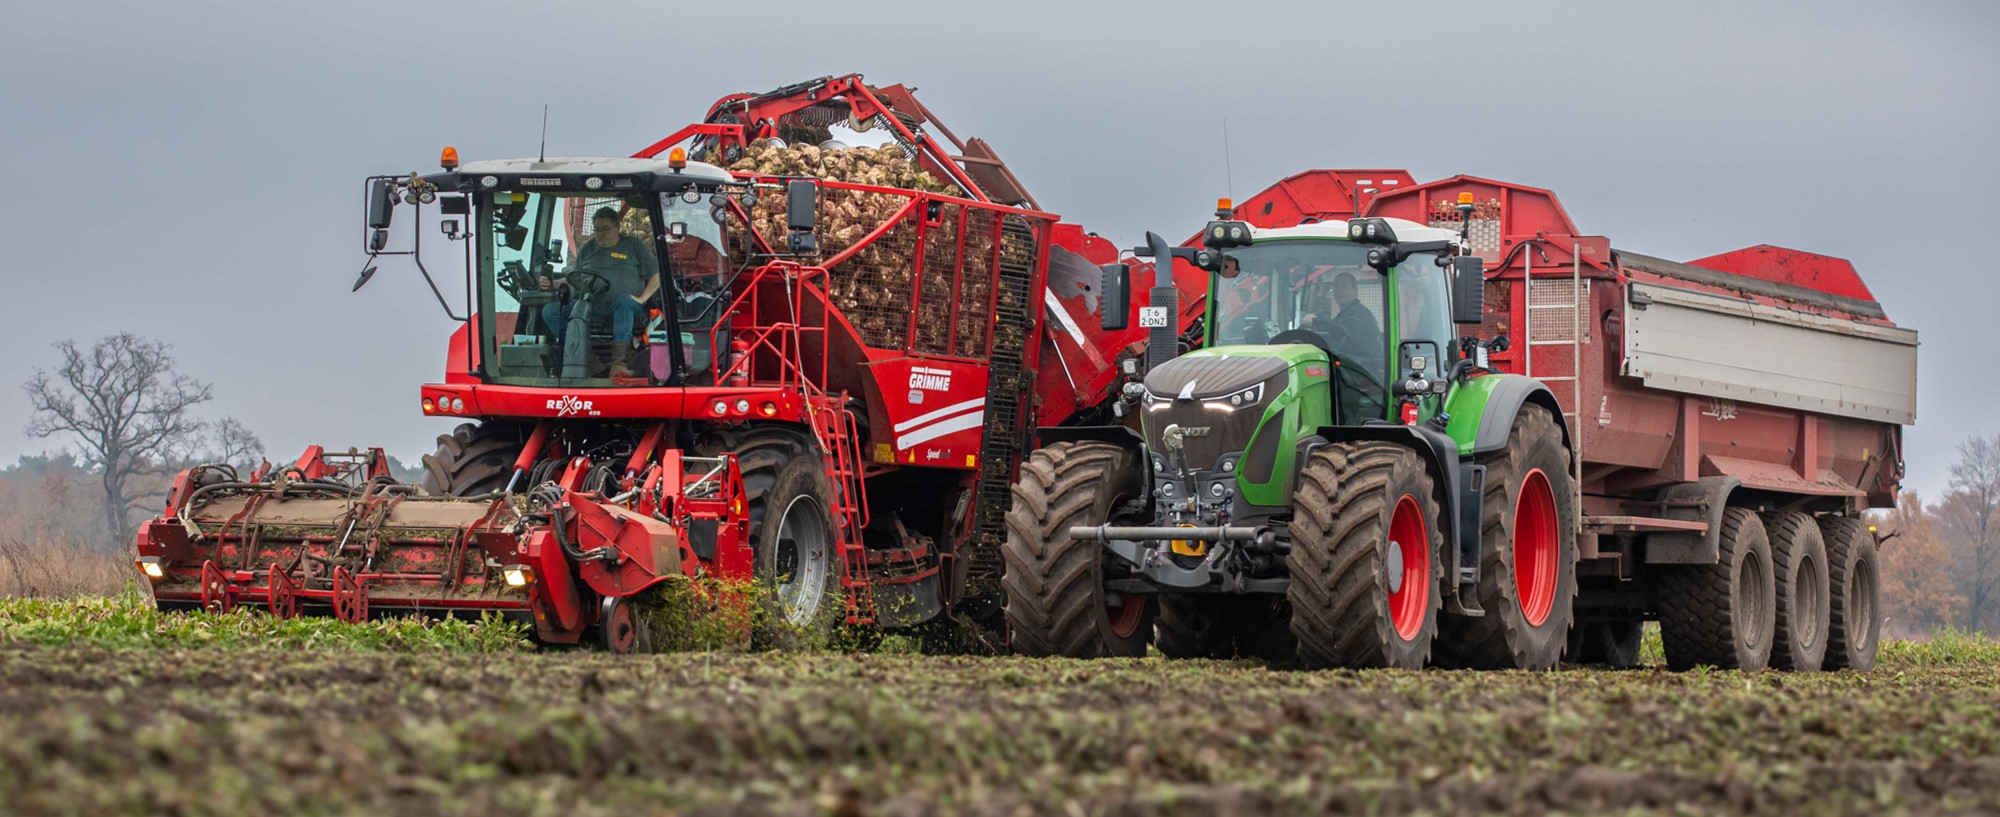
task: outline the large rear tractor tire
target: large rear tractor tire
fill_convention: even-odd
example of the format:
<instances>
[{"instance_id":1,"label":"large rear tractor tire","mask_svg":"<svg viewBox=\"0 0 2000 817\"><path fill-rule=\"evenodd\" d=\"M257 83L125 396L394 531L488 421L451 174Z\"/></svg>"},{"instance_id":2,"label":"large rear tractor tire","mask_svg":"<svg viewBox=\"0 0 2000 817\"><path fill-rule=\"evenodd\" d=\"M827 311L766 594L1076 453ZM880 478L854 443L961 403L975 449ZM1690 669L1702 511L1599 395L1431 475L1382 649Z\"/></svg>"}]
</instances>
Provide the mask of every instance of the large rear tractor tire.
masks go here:
<instances>
[{"instance_id":1,"label":"large rear tractor tire","mask_svg":"<svg viewBox=\"0 0 2000 817\"><path fill-rule=\"evenodd\" d=\"M1824 668L1830 670L1847 669L1866 672L1875 667L1881 624L1881 608L1877 599L1878 576L1876 544L1864 521L1852 517L1821 517L1819 524L1826 549L1829 581L1829 626Z\"/></svg>"},{"instance_id":2,"label":"large rear tractor tire","mask_svg":"<svg viewBox=\"0 0 2000 817\"><path fill-rule=\"evenodd\" d=\"M1128 450L1104 443L1062 442L1037 450L1022 465L1013 492L1013 504L1006 516L1007 538L1003 548L1008 643L1015 652L1027 655L1087 658L1143 655L1153 630L1154 600L1150 595L1113 593L1104 589L1106 552L1098 542L1070 538L1069 527L1106 524L1119 506L1142 491L1143 478Z\"/></svg>"},{"instance_id":3,"label":"large rear tractor tire","mask_svg":"<svg viewBox=\"0 0 2000 817\"><path fill-rule=\"evenodd\" d=\"M1763 517L1771 545L1775 570L1776 612L1771 664L1775 669L1806 672L1819 670L1826 654L1829 625L1829 576L1821 531L1810 515L1797 512L1779 512Z\"/></svg>"},{"instance_id":4,"label":"large rear tractor tire","mask_svg":"<svg viewBox=\"0 0 2000 817\"><path fill-rule=\"evenodd\" d=\"M1198 658L1221 659L1248 658L1277 662L1289 661L1296 652L1295 642L1289 628L1289 610L1285 598L1271 595L1161 594L1158 599L1159 610L1155 622L1155 647L1168 658Z\"/></svg>"},{"instance_id":5,"label":"large rear tractor tire","mask_svg":"<svg viewBox=\"0 0 2000 817\"><path fill-rule=\"evenodd\" d=\"M1568 451L1555 418L1542 406L1525 405L1513 421L1506 447L1478 458L1486 468L1481 520L1481 558L1478 600L1486 615L1477 618L1451 616L1441 622L1437 653L1439 665L1465 668L1551 670L1562 658L1572 623L1576 592L1577 518Z\"/></svg>"},{"instance_id":6,"label":"large rear tractor tire","mask_svg":"<svg viewBox=\"0 0 2000 817\"><path fill-rule=\"evenodd\" d=\"M1298 659L1308 667L1379 667L1421 669L1427 661L1436 632L1440 597L1438 582L1442 536L1434 522L1440 515L1434 482L1416 452L1391 442L1336 443L1314 453L1302 470L1290 530L1294 545L1287 559L1291 577L1288 594Z\"/></svg>"},{"instance_id":7,"label":"large rear tractor tire","mask_svg":"<svg viewBox=\"0 0 2000 817\"><path fill-rule=\"evenodd\" d=\"M1667 565L1661 572L1658 600L1664 651L1669 668L1680 672L1703 664L1722 669L1763 670L1769 662L1776 614L1775 572L1766 530L1757 515L1746 508L1728 508L1724 511L1717 563L1706 565Z\"/></svg>"},{"instance_id":8,"label":"large rear tractor tire","mask_svg":"<svg viewBox=\"0 0 2000 817\"><path fill-rule=\"evenodd\" d=\"M422 463L426 473L421 486L429 494L437 496L477 496L504 490L512 474L514 462L526 440L524 429L518 425L502 422L487 422L479 424L461 424L449 434L439 435L436 453L422 456Z\"/></svg>"}]
</instances>

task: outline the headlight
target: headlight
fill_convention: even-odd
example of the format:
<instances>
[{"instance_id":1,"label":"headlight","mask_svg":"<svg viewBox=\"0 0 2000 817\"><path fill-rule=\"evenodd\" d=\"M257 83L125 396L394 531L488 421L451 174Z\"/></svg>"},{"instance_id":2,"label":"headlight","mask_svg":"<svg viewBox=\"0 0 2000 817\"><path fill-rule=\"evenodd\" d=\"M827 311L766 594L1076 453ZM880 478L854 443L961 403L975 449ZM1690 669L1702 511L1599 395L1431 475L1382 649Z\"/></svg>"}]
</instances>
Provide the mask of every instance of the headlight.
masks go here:
<instances>
[{"instance_id":1,"label":"headlight","mask_svg":"<svg viewBox=\"0 0 2000 817\"><path fill-rule=\"evenodd\" d=\"M524 587L533 582L534 576L532 567L519 564L514 564L502 567L502 576L507 586L515 588Z\"/></svg>"},{"instance_id":2,"label":"headlight","mask_svg":"<svg viewBox=\"0 0 2000 817\"><path fill-rule=\"evenodd\" d=\"M159 557L145 556L137 558L135 562L138 569L150 580L159 580L164 578L164 565Z\"/></svg>"},{"instance_id":3,"label":"headlight","mask_svg":"<svg viewBox=\"0 0 2000 817\"><path fill-rule=\"evenodd\" d=\"M1227 411L1232 411L1242 407L1255 406L1261 402L1263 389L1263 383L1223 397L1210 398L1204 401L1204 405L1212 409Z\"/></svg>"}]
</instances>

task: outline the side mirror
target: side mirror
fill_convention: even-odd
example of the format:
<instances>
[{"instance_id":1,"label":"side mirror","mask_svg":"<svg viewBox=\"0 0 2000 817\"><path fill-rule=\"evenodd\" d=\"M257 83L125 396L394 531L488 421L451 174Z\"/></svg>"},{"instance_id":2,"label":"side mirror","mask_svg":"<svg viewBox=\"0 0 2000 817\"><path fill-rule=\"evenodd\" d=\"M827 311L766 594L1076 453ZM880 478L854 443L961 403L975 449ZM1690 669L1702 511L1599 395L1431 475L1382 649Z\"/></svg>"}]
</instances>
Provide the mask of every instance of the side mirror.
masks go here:
<instances>
[{"instance_id":1,"label":"side mirror","mask_svg":"<svg viewBox=\"0 0 2000 817\"><path fill-rule=\"evenodd\" d=\"M394 207L397 201L395 188L391 179L384 177L369 179L367 189L367 226L374 230L385 230L391 226Z\"/></svg>"},{"instance_id":2,"label":"side mirror","mask_svg":"<svg viewBox=\"0 0 2000 817\"><path fill-rule=\"evenodd\" d=\"M794 254L809 255L817 252L815 231L817 224L817 196L818 186L811 181L802 179L787 182L787 226L789 233L787 241L789 251Z\"/></svg>"},{"instance_id":3,"label":"side mirror","mask_svg":"<svg viewBox=\"0 0 2000 817\"><path fill-rule=\"evenodd\" d=\"M1101 329L1108 331L1124 330L1129 325L1130 299L1130 265L1123 263L1103 265L1099 304L1100 309Z\"/></svg>"},{"instance_id":4,"label":"side mirror","mask_svg":"<svg viewBox=\"0 0 2000 817\"><path fill-rule=\"evenodd\" d=\"M1457 256L1452 258L1453 279L1451 283L1452 299L1452 319L1455 324L1479 324L1484 322L1484 262L1479 256Z\"/></svg>"},{"instance_id":5,"label":"side mirror","mask_svg":"<svg viewBox=\"0 0 2000 817\"><path fill-rule=\"evenodd\" d=\"M389 236L387 228L376 228L371 230L368 245L368 253L379 253L386 249Z\"/></svg>"}]
</instances>

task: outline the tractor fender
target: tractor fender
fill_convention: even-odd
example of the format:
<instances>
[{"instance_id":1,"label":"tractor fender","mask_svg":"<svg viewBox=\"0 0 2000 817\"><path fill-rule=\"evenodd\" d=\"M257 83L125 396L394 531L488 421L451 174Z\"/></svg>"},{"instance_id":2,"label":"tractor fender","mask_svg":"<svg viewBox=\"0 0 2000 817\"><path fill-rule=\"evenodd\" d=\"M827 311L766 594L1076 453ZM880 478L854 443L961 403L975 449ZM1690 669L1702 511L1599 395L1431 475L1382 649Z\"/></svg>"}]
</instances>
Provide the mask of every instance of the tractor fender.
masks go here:
<instances>
[{"instance_id":1,"label":"tractor fender","mask_svg":"<svg viewBox=\"0 0 2000 817\"><path fill-rule=\"evenodd\" d=\"M1678 531L1648 534L1645 539L1645 564L1715 564L1719 557L1719 543L1723 518L1729 496L1741 483L1740 478L1729 476L1710 476L1691 482L1675 484L1660 491L1657 497L1662 506L1661 517L1669 520L1705 522L1708 526L1705 532Z\"/></svg>"},{"instance_id":2,"label":"tractor fender","mask_svg":"<svg viewBox=\"0 0 2000 817\"><path fill-rule=\"evenodd\" d=\"M1463 427L1475 419L1478 425L1469 454L1481 454L1499 450L1506 447L1514 418L1524 405L1532 403L1546 408L1554 418L1562 434L1564 445L1574 451L1571 431L1553 394L1541 381L1520 375L1492 374L1469 379L1454 393L1451 405L1453 438L1465 439L1472 430Z\"/></svg>"},{"instance_id":3,"label":"tractor fender","mask_svg":"<svg viewBox=\"0 0 2000 817\"><path fill-rule=\"evenodd\" d=\"M1132 452L1134 462L1140 471L1147 497L1151 495L1153 474L1150 466L1151 458L1144 440L1138 431L1123 425L1104 426L1076 426L1038 427L1035 431L1035 449L1059 442L1100 442L1118 446ZM1024 462L1028 452L1023 453Z\"/></svg>"},{"instance_id":4,"label":"tractor fender","mask_svg":"<svg viewBox=\"0 0 2000 817\"><path fill-rule=\"evenodd\" d=\"M1356 426L1325 426L1315 429L1308 438L1318 437L1305 453L1323 443L1362 441L1384 441L1406 446L1417 453L1442 489L1439 499L1442 519L1433 521L1441 526L1446 553L1439 554L1446 567L1439 580L1447 612L1456 612L1458 594L1452 590L1464 577L1463 567L1477 567L1479 529L1476 524L1469 527L1461 523L1465 486L1474 475L1468 462L1461 462L1456 443L1444 433L1426 425L1414 426L1386 423L1369 423ZM1472 561L1465 563L1469 552Z\"/></svg>"}]
</instances>

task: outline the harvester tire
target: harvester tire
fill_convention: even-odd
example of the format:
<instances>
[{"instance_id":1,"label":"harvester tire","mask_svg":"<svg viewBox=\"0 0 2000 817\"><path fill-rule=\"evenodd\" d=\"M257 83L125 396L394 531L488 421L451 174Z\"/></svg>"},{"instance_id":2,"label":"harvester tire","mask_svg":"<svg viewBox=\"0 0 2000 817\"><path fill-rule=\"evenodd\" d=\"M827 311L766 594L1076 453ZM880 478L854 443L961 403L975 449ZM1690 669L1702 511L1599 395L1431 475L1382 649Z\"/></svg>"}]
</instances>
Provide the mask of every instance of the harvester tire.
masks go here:
<instances>
[{"instance_id":1,"label":"harvester tire","mask_svg":"<svg viewBox=\"0 0 2000 817\"><path fill-rule=\"evenodd\" d=\"M1486 468L1481 514L1481 562L1477 598L1486 615L1479 617L1448 616L1441 622L1437 650L1439 665L1462 668L1552 670L1560 660L1569 638L1576 592L1576 508L1570 469L1570 456L1554 416L1542 406L1528 404L1514 418L1506 446L1476 460Z\"/></svg>"},{"instance_id":2,"label":"harvester tire","mask_svg":"<svg viewBox=\"0 0 2000 817\"><path fill-rule=\"evenodd\" d=\"M1161 594L1158 599L1159 608L1155 623L1155 647L1168 658L1203 658L1218 659L1249 658L1278 662L1290 660L1296 652L1295 642L1289 628L1289 611L1284 598L1271 595Z\"/></svg>"},{"instance_id":3,"label":"harvester tire","mask_svg":"<svg viewBox=\"0 0 2000 817\"><path fill-rule=\"evenodd\" d=\"M1062 441L1033 452L1020 468L1006 520L1007 539L1002 548L1009 648L1023 655L1087 658L1143 655L1153 630L1154 606L1152 596L1115 594L1105 590L1105 551L1098 542L1071 538L1068 528L1109 523L1114 509L1142 492L1143 478L1130 452L1112 444Z\"/></svg>"},{"instance_id":4,"label":"harvester tire","mask_svg":"<svg viewBox=\"0 0 2000 817\"><path fill-rule=\"evenodd\" d=\"M1825 549L1820 529L1809 515L1797 512L1779 512L1764 517L1773 555L1776 608L1771 664L1775 669L1807 672L1820 670L1826 652L1830 613L1828 604L1829 584Z\"/></svg>"},{"instance_id":5,"label":"harvester tire","mask_svg":"<svg viewBox=\"0 0 2000 817\"><path fill-rule=\"evenodd\" d=\"M1823 668L1828 670L1849 669L1857 671L1871 671L1875 666L1881 624L1880 607L1877 596L1878 578L1876 543L1865 522L1856 517L1820 517L1819 524L1826 549L1829 581L1829 619L1827 647Z\"/></svg>"},{"instance_id":6,"label":"harvester tire","mask_svg":"<svg viewBox=\"0 0 2000 817\"><path fill-rule=\"evenodd\" d=\"M743 483L748 516L749 543L753 551L753 573L758 584L752 636L752 649L811 647L823 642L845 610L840 595L838 554L829 552L826 592L810 620L802 626L791 624L775 592L781 568L778 550L764 544L773 540L783 521L771 522L769 508L786 509L801 495L810 494L818 504L828 527L827 547L832 548L829 491L823 463L807 431L795 427L776 425L754 425L721 430L705 438L696 448L705 456L734 453Z\"/></svg>"},{"instance_id":7,"label":"harvester tire","mask_svg":"<svg viewBox=\"0 0 2000 817\"><path fill-rule=\"evenodd\" d=\"M1434 480L1415 451L1390 442L1365 441L1330 445L1315 452L1301 471L1290 530L1293 546L1288 556L1290 619L1299 661L1308 667L1379 667L1421 669L1428 659L1436 632L1441 596L1438 586L1443 537L1434 522L1440 515Z\"/></svg>"},{"instance_id":8,"label":"harvester tire","mask_svg":"<svg viewBox=\"0 0 2000 817\"><path fill-rule=\"evenodd\" d=\"M1643 620L1630 620L1577 622L1572 627L1564 662L1577 665L1601 665L1614 670L1630 669L1637 666L1643 637Z\"/></svg>"},{"instance_id":9,"label":"harvester tire","mask_svg":"<svg viewBox=\"0 0 2000 817\"><path fill-rule=\"evenodd\" d=\"M753 648L797 649L823 647L846 616L842 582L842 562L834 532L832 492L821 456L809 451L781 465L767 494L760 535L752 540L759 609L752 627Z\"/></svg>"},{"instance_id":10,"label":"harvester tire","mask_svg":"<svg viewBox=\"0 0 2000 817\"><path fill-rule=\"evenodd\" d=\"M1664 651L1669 668L1678 671L1705 664L1720 669L1763 670L1769 662L1776 611L1775 575L1767 533L1757 514L1745 508L1728 508L1724 510L1717 562L1710 565L1665 565L1660 575L1658 603Z\"/></svg>"},{"instance_id":11,"label":"harvester tire","mask_svg":"<svg viewBox=\"0 0 2000 817\"><path fill-rule=\"evenodd\" d=\"M479 424L461 424L450 433L437 437L437 452L421 457L426 474L421 487L432 496L478 496L503 490L512 473L514 463L525 441L522 427L506 422L487 422Z\"/></svg>"}]
</instances>

